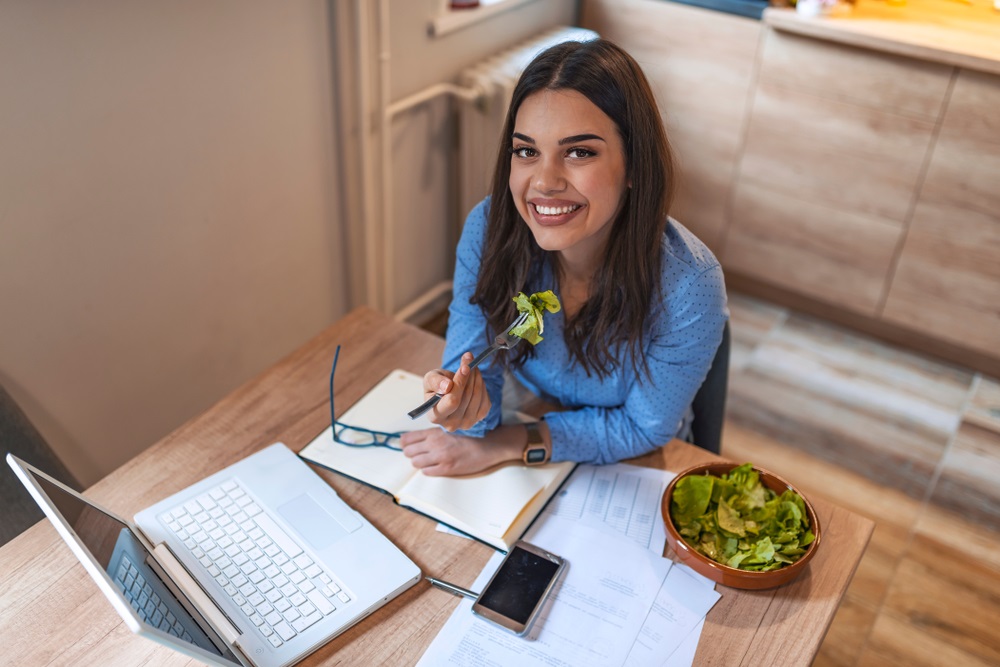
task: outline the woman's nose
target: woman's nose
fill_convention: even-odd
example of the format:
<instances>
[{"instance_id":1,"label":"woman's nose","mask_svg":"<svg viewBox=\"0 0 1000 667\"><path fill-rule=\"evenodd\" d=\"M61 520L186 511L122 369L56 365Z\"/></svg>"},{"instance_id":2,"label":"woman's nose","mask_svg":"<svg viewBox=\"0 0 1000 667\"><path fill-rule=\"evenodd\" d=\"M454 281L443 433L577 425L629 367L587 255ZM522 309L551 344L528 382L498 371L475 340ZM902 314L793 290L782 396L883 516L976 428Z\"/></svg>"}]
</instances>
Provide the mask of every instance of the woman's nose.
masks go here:
<instances>
[{"instance_id":1,"label":"woman's nose","mask_svg":"<svg viewBox=\"0 0 1000 667\"><path fill-rule=\"evenodd\" d=\"M566 185L566 181L561 162L554 160L544 159L539 162L534 178L534 188L541 193L548 193L562 191Z\"/></svg>"}]
</instances>

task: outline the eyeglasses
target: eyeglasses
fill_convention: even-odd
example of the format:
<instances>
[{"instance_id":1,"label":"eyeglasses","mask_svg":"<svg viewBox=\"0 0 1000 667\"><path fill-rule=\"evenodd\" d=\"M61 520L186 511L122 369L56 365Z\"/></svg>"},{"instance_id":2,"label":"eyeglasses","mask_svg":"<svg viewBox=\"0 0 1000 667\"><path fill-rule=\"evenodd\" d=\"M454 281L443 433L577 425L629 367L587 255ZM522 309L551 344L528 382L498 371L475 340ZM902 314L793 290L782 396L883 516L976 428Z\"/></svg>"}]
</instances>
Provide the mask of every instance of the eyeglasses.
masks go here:
<instances>
[{"instance_id":1,"label":"eyeglasses","mask_svg":"<svg viewBox=\"0 0 1000 667\"><path fill-rule=\"evenodd\" d=\"M378 446L399 451L403 451L399 438L403 434L400 432L392 433L382 432L345 424L336 420L334 405L334 377L340 350L339 344L336 349L330 376L329 389L331 420L334 441L347 446L356 447L365 447Z\"/></svg>"}]
</instances>

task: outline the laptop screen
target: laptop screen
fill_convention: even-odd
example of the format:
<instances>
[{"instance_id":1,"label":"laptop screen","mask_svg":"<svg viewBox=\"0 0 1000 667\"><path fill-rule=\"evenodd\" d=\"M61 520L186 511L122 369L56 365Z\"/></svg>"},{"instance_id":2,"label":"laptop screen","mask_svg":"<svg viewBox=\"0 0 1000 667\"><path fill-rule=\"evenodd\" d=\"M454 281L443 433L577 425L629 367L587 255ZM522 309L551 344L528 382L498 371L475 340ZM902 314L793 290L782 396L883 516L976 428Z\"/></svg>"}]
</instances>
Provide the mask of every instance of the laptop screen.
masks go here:
<instances>
[{"instance_id":1,"label":"laptop screen","mask_svg":"<svg viewBox=\"0 0 1000 667\"><path fill-rule=\"evenodd\" d=\"M127 525L28 469L35 481L96 561L114 583L115 592L131 606L144 624L169 636L173 641L190 643L235 665L240 664L229 650L214 644L191 615L199 613L186 601L182 602L171 590L158 573L163 571L150 553Z\"/></svg>"}]
</instances>

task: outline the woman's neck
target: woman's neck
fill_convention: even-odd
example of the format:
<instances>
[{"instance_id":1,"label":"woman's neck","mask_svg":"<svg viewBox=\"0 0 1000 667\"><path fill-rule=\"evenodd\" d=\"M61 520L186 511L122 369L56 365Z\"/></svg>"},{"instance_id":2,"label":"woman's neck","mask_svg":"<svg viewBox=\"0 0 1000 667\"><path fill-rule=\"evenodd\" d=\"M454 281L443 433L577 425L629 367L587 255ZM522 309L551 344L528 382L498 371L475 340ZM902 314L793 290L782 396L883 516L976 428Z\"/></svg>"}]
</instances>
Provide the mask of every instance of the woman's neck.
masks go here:
<instances>
[{"instance_id":1,"label":"woman's neck","mask_svg":"<svg viewBox=\"0 0 1000 667\"><path fill-rule=\"evenodd\" d=\"M598 264L594 261L574 261L564 253L556 253L556 269L559 288L559 298L567 320L574 318L590 297Z\"/></svg>"}]
</instances>

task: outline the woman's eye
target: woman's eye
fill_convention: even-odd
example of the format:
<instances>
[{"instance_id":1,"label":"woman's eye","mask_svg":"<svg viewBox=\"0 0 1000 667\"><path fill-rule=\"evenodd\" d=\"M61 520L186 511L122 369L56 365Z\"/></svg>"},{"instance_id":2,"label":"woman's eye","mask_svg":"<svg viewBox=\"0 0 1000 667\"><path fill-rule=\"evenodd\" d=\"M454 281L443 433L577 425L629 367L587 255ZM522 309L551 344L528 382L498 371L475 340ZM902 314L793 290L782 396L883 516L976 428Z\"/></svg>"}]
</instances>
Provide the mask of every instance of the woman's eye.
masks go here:
<instances>
[{"instance_id":1,"label":"woman's eye","mask_svg":"<svg viewBox=\"0 0 1000 667\"><path fill-rule=\"evenodd\" d=\"M537 152L533 148L526 146L516 146L511 149L512 155L519 158L530 158L535 156Z\"/></svg>"},{"instance_id":2,"label":"woman's eye","mask_svg":"<svg viewBox=\"0 0 1000 667\"><path fill-rule=\"evenodd\" d=\"M595 152L583 147L576 147L571 149L567 152L567 156L573 158L586 158L595 156L597 154Z\"/></svg>"}]
</instances>

